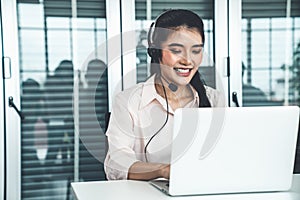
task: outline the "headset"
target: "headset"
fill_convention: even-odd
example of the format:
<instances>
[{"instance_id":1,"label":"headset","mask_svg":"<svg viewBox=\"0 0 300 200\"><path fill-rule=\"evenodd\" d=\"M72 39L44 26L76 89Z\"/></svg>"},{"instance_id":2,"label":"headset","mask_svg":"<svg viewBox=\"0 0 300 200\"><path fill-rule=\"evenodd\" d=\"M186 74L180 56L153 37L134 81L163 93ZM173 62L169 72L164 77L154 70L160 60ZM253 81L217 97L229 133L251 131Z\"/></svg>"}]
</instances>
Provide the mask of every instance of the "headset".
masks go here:
<instances>
[{"instance_id":1,"label":"headset","mask_svg":"<svg viewBox=\"0 0 300 200\"><path fill-rule=\"evenodd\" d=\"M147 51L149 56L156 61L159 61L160 57L161 59L161 49L155 46L155 44L153 42L153 35L154 35L157 22L161 16L168 12L172 10L173 9L167 9L158 16L157 16L155 20L150 26L147 39L148 41L148 47ZM156 60L157 58L158 60Z\"/></svg>"},{"instance_id":2,"label":"headset","mask_svg":"<svg viewBox=\"0 0 300 200\"><path fill-rule=\"evenodd\" d=\"M152 23L149 30L147 39L148 41L148 46L147 50L148 54L152 59L157 58L157 57L160 52L157 51L161 51L159 49L155 48L155 44L154 46L152 38L153 34L153 26L155 29L156 22L157 21L153 22Z\"/></svg>"}]
</instances>

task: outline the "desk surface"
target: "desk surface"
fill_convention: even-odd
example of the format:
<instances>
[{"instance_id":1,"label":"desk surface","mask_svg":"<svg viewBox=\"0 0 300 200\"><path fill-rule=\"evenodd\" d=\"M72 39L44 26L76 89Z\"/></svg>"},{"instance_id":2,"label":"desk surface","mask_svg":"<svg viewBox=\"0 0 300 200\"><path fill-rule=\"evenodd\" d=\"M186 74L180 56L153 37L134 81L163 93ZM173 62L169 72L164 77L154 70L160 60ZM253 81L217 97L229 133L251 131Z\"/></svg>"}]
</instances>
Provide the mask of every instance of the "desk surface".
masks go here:
<instances>
[{"instance_id":1,"label":"desk surface","mask_svg":"<svg viewBox=\"0 0 300 200\"><path fill-rule=\"evenodd\" d=\"M182 199L195 200L193 199L202 200L300 200L300 174L294 174L292 187L290 191L286 192L255 193L239 194L213 195L184 196L176 197L171 197L163 193L151 185L147 182L143 181L121 180L117 181L105 181L85 182L81 182L71 183L74 196L77 200L92 200L97 199L116 200L123 199L138 200L171 199L181 200Z\"/></svg>"}]
</instances>

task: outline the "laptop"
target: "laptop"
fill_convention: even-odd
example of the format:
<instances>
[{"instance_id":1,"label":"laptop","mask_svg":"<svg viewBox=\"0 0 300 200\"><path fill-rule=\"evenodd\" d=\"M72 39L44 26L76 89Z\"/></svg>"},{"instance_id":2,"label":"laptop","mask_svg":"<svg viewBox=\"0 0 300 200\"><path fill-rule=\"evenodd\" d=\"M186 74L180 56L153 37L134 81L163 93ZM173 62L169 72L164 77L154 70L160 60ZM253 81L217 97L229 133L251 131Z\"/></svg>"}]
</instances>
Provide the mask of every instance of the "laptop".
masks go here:
<instances>
[{"instance_id":1,"label":"laptop","mask_svg":"<svg viewBox=\"0 0 300 200\"><path fill-rule=\"evenodd\" d=\"M280 106L276 107L202 108L185 108L177 109L174 115L174 120L173 139L171 157L170 180L152 180L150 183L162 191L172 196L183 195L193 195L216 194L257 192L285 191L290 189L292 180L297 139L299 116L299 107L295 106Z\"/></svg>"}]
</instances>

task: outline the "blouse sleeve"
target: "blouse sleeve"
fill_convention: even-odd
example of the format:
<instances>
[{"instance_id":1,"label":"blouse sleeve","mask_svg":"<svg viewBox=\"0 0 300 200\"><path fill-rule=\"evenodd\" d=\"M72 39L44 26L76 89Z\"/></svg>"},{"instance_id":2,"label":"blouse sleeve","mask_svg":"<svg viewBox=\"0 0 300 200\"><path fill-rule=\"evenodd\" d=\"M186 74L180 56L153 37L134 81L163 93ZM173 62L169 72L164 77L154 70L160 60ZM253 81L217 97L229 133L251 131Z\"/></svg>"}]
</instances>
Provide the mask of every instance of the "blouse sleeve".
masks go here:
<instances>
[{"instance_id":1,"label":"blouse sleeve","mask_svg":"<svg viewBox=\"0 0 300 200\"><path fill-rule=\"evenodd\" d=\"M122 94L118 94L114 100L109 125L106 133L108 141L108 150L107 155L105 161L105 169L106 175L108 180L123 179L127 179L129 169L132 164L138 161L136 157L135 153L133 149L135 140L135 137L133 131L133 119L128 108L128 99Z\"/></svg>"}]
</instances>

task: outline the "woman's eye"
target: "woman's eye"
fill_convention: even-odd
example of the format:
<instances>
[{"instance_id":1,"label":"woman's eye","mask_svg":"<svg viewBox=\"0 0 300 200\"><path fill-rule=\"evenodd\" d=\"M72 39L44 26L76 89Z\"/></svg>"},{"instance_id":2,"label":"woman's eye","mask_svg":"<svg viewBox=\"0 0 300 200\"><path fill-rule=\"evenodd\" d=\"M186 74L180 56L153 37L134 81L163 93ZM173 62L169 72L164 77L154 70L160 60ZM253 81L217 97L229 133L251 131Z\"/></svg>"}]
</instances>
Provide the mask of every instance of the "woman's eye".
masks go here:
<instances>
[{"instance_id":1,"label":"woman's eye","mask_svg":"<svg viewBox=\"0 0 300 200\"><path fill-rule=\"evenodd\" d=\"M174 49L170 49L171 52L175 54L177 54L181 53L181 50Z\"/></svg>"},{"instance_id":2,"label":"woman's eye","mask_svg":"<svg viewBox=\"0 0 300 200\"><path fill-rule=\"evenodd\" d=\"M198 49L200 50L193 50L192 53L196 54L200 54L202 50L203 49Z\"/></svg>"}]
</instances>

